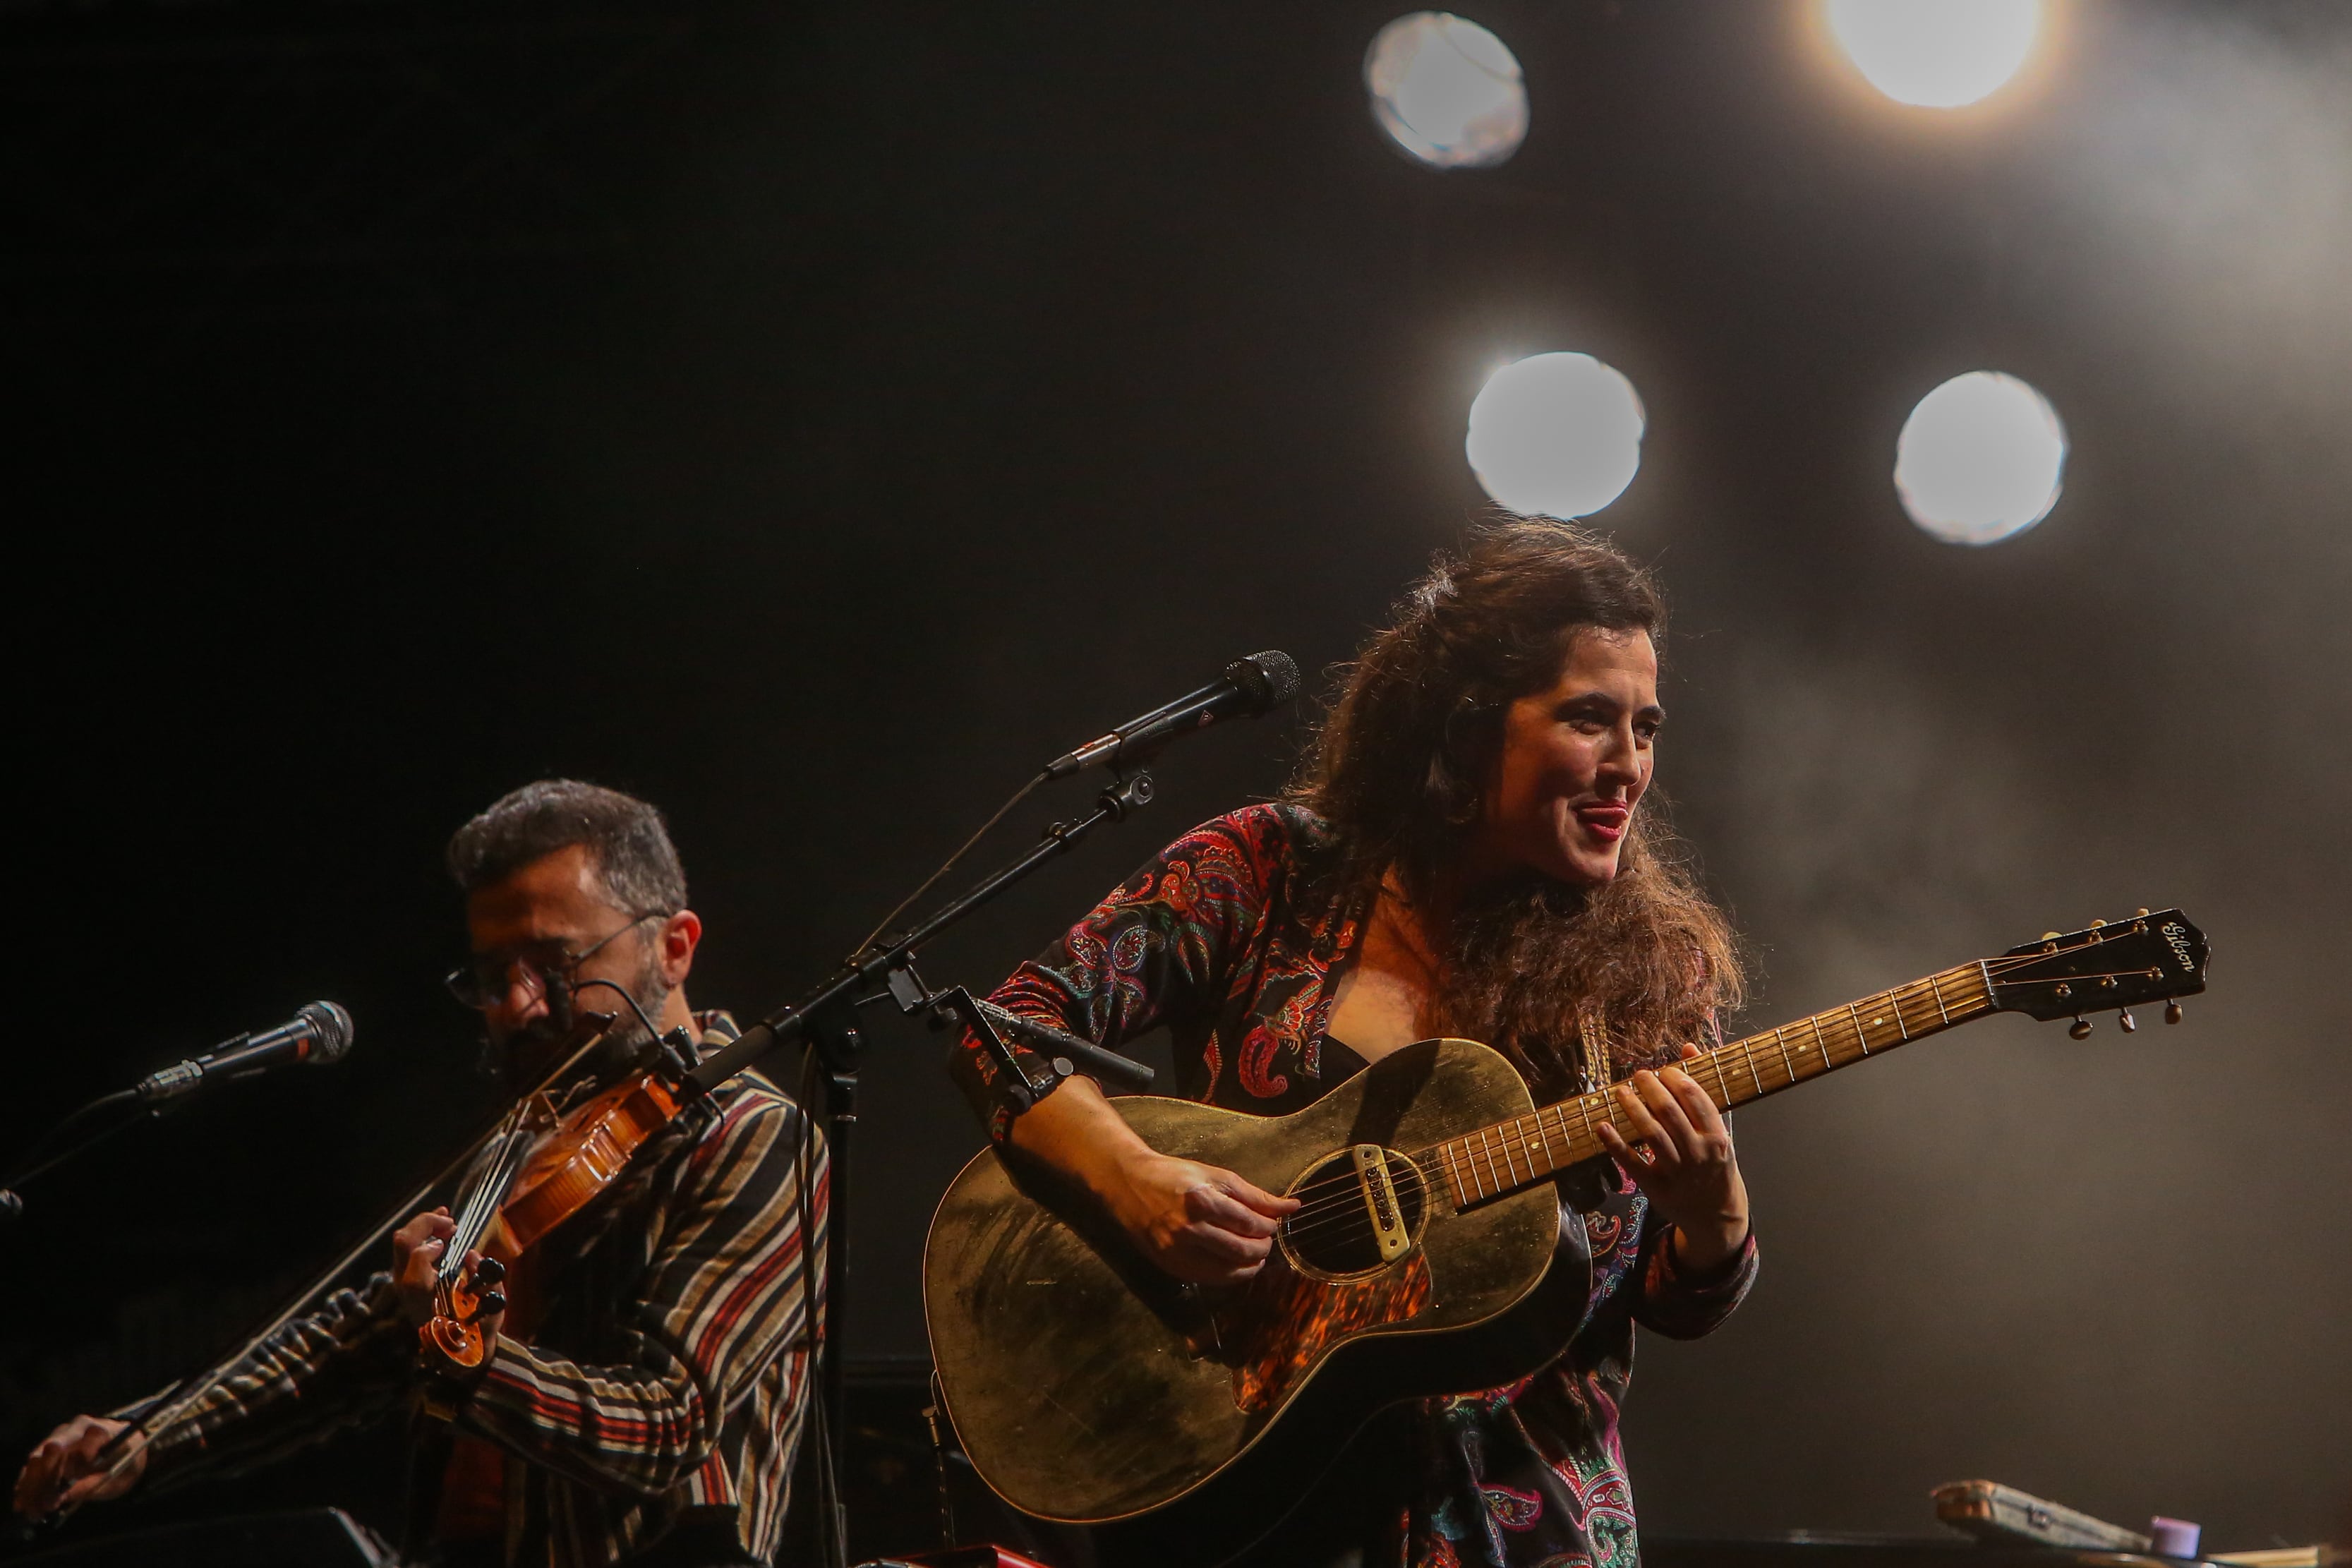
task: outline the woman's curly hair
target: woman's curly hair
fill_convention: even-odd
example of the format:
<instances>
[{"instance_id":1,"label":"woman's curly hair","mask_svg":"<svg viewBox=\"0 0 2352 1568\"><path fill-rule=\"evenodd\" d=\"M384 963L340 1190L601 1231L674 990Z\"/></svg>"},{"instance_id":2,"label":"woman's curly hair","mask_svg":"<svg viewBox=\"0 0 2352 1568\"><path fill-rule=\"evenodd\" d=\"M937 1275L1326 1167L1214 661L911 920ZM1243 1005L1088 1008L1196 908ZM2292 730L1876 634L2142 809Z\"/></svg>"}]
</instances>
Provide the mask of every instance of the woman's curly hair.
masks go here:
<instances>
[{"instance_id":1,"label":"woman's curly hair","mask_svg":"<svg viewBox=\"0 0 2352 1568\"><path fill-rule=\"evenodd\" d=\"M1444 930L1426 931L1440 964L1440 984L1423 1028L1484 1040L1506 1052L1539 1089L1564 1094L1582 1083L1583 1032L1598 1026L1616 1075L1669 1058L1685 1040L1706 1043L1718 1011L1739 1004L1745 976L1729 922L1700 889L1654 786L1633 816L1613 880L1590 889L1528 876L1447 903L1438 897L1477 819L1501 750L1504 717L1512 701L1551 687L1579 635L1644 633L1662 642L1666 611L1656 584L1642 567L1590 531L1559 522L1516 518L1481 525L1459 557L1441 556L1353 664L1288 796L1328 821L1341 844L1348 890L1365 907L1388 878L1416 910L1445 910Z\"/></svg>"}]
</instances>

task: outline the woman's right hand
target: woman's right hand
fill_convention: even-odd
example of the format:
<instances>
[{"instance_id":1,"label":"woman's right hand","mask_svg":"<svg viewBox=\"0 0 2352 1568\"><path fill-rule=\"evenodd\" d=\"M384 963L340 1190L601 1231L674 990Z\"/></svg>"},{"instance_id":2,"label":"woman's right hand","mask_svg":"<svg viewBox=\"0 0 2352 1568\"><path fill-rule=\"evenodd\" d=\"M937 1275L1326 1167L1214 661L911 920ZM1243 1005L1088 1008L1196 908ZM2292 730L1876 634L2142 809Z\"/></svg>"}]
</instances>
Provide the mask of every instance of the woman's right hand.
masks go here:
<instances>
[{"instance_id":1,"label":"woman's right hand","mask_svg":"<svg viewBox=\"0 0 2352 1568\"><path fill-rule=\"evenodd\" d=\"M145 1438L137 1436L128 1442L129 1456L119 1474L106 1476L125 1455L121 1447L100 1453L127 1423L99 1416L80 1415L61 1425L32 1450L17 1479L14 1498L15 1510L26 1520L43 1519L69 1504L116 1498L130 1490L142 1476L146 1465Z\"/></svg>"},{"instance_id":2,"label":"woman's right hand","mask_svg":"<svg viewBox=\"0 0 2352 1568\"><path fill-rule=\"evenodd\" d=\"M1118 1113L1091 1079L1074 1076L1013 1121L1010 1140L1024 1152L1080 1182L1096 1195L1150 1261L1186 1283L1224 1285L1244 1282L1256 1274L1269 1254L1279 1220L1297 1209L1297 1201L1266 1193L1229 1170L1159 1153L1144 1142Z\"/></svg>"},{"instance_id":3,"label":"woman's right hand","mask_svg":"<svg viewBox=\"0 0 2352 1568\"><path fill-rule=\"evenodd\" d=\"M1241 1283L1258 1273L1271 1249L1279 1221L1299 1207L1297 1200L1269 1194L1230 1171L1145 1150L1123 1159L1105 1197L1115 1218L1150 1260L1179 1279L1196 1284L1224 1285Z\"/></svg>"}]
</instances>

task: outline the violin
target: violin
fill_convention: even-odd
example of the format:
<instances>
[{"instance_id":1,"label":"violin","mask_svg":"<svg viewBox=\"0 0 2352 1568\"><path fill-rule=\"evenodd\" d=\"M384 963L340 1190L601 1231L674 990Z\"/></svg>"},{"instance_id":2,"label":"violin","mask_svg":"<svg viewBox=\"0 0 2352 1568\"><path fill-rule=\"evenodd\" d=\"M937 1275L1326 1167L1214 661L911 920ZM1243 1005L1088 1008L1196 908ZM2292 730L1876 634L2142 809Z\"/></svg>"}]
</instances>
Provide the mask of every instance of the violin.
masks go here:
<instances>
[{"instance_id":1,"label":"violin","mask_svg":"<svg viewBox=\"0 0 2352 1568\"><path fill-rule=\"evenodd\" d=\"M214 1389L227 1373L362 1262L446 1183L471 1165L478 1171L459 1205L463 1216L436 1270L436 1317L420 1331L420 1346L464 1368L478 1367L489 1350L479 1324L507 1305L497 1287L513 1262L587 1205L619 1175L632 1155L703 1092L688 1076L694 1059L683 1029L662 1037L656 1065L561 1114L552 1090L604 1040L614 1015L583 1011L557 1051L561 1058L512 1109L303 1287L272 1317L206 1370L184 1378L145 1402L140 1414L110 1436L97 1457L117 1456L105 1474L110 1480L131 1463L141 1440L179 1417ZM47 1515L40 1527L54 1529L78 1510L79 1502ZM478 1248L483 1267L468 1274L462 1260Z\"/></svg>"},{"instance_id":2,"label":"violin","mask_svg":"<svg viewBox=\"0 0 2352 1568\"><path fill-rule=\"evenodd\" d=\"M564 1112L546 1088L524 1098L490 1138L489 1153L460 1202L455 1231L435 1268L435 1316L418 1330L421 1347L456 1369L474 1370L488 1356L490 1345L481 1325L509 1306L500 1286L515 1262L612 1185L637 1151L667 1127L697 1095L685 1072L693 1063L680 1030L663 1039L656 1063ZM479 1253L470 1270L466 1259Z\"/></svg>"}]
</instances>

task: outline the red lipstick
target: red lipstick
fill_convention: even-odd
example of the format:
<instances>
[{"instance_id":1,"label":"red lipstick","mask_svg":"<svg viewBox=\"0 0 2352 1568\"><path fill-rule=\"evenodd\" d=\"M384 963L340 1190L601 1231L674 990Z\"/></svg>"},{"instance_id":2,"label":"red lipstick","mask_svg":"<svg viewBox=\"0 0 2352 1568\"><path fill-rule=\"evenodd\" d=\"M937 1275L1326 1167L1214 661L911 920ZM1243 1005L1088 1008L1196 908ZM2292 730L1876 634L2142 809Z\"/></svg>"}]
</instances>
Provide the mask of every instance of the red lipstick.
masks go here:
<instances>
[{"instance_id":1,"label":"red lipstick","mask_svg":"<svg viewBox=\"0 0 2352 1568\"><path fill-rule=\"evenodd\" d=\"M1622 837L1630 819L1631 806L1621 803L1595 803L1576 807L1576 815L1589 834L1603 842L1614 842Z\"/></svg>"}]
</instances>

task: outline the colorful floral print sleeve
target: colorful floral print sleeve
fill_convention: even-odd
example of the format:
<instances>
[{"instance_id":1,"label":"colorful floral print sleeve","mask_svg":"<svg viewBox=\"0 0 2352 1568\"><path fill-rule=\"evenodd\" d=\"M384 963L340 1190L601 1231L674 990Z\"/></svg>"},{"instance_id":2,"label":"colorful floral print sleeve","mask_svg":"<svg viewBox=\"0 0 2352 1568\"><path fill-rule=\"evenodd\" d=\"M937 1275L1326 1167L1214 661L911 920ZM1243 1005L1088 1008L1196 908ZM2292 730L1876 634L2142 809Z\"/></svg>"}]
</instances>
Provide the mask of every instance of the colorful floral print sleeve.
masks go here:
<instances>
[{"instance_id":1,"label":"colorful floral print sleeve","mask_svg":"<svg viewBox=\"0 0 2352 1568\"><path fill-rule=\"evenodd\" d=\"M992 997L1002 1006L1112 1047L1162 1024L1171 1031L1179 1093L1208 1104L1265 1114L1286 1114L1317 1100L1361 1064L1324 1033L1338 985L1359 946L1362 915L1339 893L1336 850L1321 819L1293 806L1248 807L1201 826L1154 858L1037 960L1024 964ZM1409 1568L1486 1564L1517 1568L1632 1568L1638 1559L1633 1503L1617 1424L1632 1368L1635 1323L1673 1338L1697 1338L1722 1321L1747 1293L1758 1268L1753 1238L1734 1261L1704 1279L1676 1268L1662 1226L1645 1223L1645 1198L1622 1178L1602 1204L1579 1217L1591 1243L1593 1274L1588 1318L1563 1355L1534 1376L1501 1388L1422 1402L1409 1415L1412 1481L1383 1516L1366 1563ZM967 1038L957 1073L994 1138L1009 1125L992 1091L994 1065Z\"/></svg>"}]
</instances>

